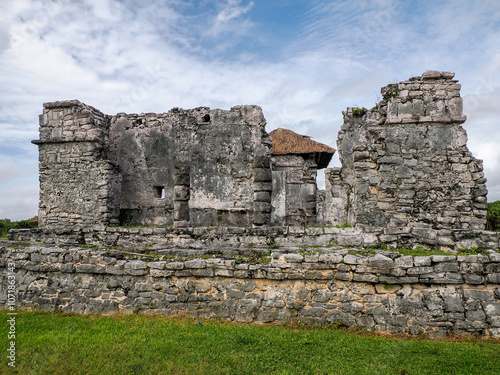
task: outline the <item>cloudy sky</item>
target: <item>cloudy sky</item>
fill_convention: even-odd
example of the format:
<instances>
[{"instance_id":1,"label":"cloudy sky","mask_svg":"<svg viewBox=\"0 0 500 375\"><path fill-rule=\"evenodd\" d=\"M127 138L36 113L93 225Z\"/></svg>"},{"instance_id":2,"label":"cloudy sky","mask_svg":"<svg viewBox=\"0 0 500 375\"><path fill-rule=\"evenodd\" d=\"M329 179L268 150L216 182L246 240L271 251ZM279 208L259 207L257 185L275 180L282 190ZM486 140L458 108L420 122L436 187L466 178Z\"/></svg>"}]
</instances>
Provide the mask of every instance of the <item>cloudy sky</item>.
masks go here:
<instances>
[{"instance_id":1,"label":"cloudy sky","mask_svg":"<svg viewBox=\"0 0 500 375\"><path fill-rule=\"evenodd\" d=\"M173 107L192 108L202 106L226 109L238 104L256 104L261 106L268 122L267 131L283 126L335 147L337 134L342 122L341 111L349 106L372 107L380 98L380 87L418 75L429 69L454 71L461 84L469 146L476 157L483 159L490 201L500 200L500 2L496 0L405 1L377 0L324 1L320 0L150 0L0 0L0 218L25 219L36 215L38 202L37 147L29 141L38 138L38 116L45 101L78 99L107 113L166 112ZM330 165L340 165L337 158Z\"/></svg>"}]
</instances>

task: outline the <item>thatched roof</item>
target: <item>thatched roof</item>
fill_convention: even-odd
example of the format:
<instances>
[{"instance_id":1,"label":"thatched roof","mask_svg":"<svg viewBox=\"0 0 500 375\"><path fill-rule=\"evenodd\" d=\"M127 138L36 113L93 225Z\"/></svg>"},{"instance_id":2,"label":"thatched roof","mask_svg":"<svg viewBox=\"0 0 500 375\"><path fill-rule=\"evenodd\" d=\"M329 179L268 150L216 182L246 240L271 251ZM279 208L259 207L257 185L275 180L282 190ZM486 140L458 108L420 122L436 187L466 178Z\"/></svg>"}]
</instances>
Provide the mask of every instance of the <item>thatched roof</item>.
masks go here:
<instances>
[{"instance_id":1,"label":"thatched roof","mask_svg":"<svg viewBox=\"0 0 500 375\"><path fill-rule=\"evenodd\" d=\"M311 140L309 136L301 135L287 129L279 128L270 132L270 135L272 139L272 146L270 150L273 155L284 155L289 154L304 155L315 154L315 158L318 165L318 169L326 168L336 150L333 148L322 143Z\"/></svg>"}]
</instances>

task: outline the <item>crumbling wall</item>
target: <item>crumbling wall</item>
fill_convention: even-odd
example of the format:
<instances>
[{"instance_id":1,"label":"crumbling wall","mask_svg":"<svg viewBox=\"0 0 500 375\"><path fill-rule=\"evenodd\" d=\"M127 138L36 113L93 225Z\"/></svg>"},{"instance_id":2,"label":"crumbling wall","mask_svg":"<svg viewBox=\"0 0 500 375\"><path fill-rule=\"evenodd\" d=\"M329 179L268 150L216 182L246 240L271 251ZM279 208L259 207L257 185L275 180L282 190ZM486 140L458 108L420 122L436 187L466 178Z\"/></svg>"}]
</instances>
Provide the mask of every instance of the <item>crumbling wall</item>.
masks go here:
<instances>
[{"instance_id":1,"label":"crumbling wall","mask_svg":"<svg viewBox=\"0 0 500 375\"><path fill-rule=\"evenodd\" d=\"M122 178L120 209L122 222L143 225L225 225L246 226L254 224L262 225L270 222L270 204L271 176L269 162L270 139L265 130L265 119L259 106L236 106L227 111L202 107L191 110L175 108L164 114L121 114L111 117L109 159L119 165Z\"/></svg>"},{"instance_id":2,"label":"crumbling wall","mask_svg":"<svg viewBox=\"0 0 500 375\"><path fill-rule=\"evenodd\" d=\"M474 158L466 146L467 136L461 125L465 120L458 81L452 79L455 73L428 71L421 76L382 88L383 100L370 110L350 107L344 114L344 123L338 135L338 149L342 167L326 170L326 191L318 193L315 179L319 161L307 154L336 151L322 144L319 151L291 152L270 156L271 139L265 130L266 121L259 106L236 106L227 111L202 107L190 110L175 108L167 113L105 115L93 108L77 101L46 103L40 121L40 140L34 141L40 148L40 227L45 228L126 223L149 226L249 226L276 225L309 226L317 224L341 225L346 224L379 227L414 227L436 229L484 229L486 222L486 191L482 162ZM293 133L303 141L307 138Z\"/></svg>"},{"instance_id":3,"label":"crumbling wall","mask_svg":"<svg viewBox=\"0 0 500 375\"><path fill-rule=\"evenodd\" d=\"M40 119L40 139L33 142L39 145L40 159L40 228L61 228L68 226L91 226L97 224L122 224L172 226L194 226L217 225L248 226L269 224L271 212L270 138L265 131L266 121L259 106L237 106L228 111L203 107L190 110L175 108L167 113L157 114L120 114L108 117L96 109L74 100L61 102L46 103Z\"/></svg>"},{"instance_id":4,"label":"crumbling wall","mask_svg":"<svg viewBox=\"0 0 500 375\"><path fill-rule=\"evenodd\" d=\"M375 226L410 226L440 229L484 229L486 221L486 191L482 162L474 158L466 146L467 136L461 125L466 119L462 111L462 100L460 96L460 85L453 79L454 73L427 71L421 76L382 88L383 100L370 110L362 108L349 108L344 114L344 123L338 135L338 150L343 169L327 173L329 195L336 198L327 210L344 213L346 222L354 225L361 224Z\"/></svg>"},{"instance_id":5,"label":"crumbling wall","mask_svg":"<svg viewBox=\"0 0 500 375\"><path fill-rule=\"evenodd\" d=\"M40 192L39 225L44 228L62 228L102 223L116 220L118 216L118 209L116 195L119 190L119 178L115 165L106 160L105 146L108 141L109 118L99 111L76 100L70 101L45 103L43 113L40 117L40 139L32 142L39 146Z\"/></svg>"}]
</instances>

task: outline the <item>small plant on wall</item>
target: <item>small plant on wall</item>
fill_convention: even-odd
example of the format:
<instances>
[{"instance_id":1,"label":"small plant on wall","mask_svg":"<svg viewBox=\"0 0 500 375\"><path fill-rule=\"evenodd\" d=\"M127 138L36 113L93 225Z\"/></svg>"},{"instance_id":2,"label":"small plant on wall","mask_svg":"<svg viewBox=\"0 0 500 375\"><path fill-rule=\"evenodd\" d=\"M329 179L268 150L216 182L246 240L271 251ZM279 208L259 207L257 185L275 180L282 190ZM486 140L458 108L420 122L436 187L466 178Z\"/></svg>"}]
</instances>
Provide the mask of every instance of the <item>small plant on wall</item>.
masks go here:
<instances>
[{"instance_id":1,"label":"small plant on wall","mask_svg":"<svg viewBox=\"0 0 500 375\"><path fill-rule=\"evenodd\" d=\"M362 108L354 108L352 109L352 113L354 117L362 117L366 112L368 110L364 107L360 107Z\"/></svg>"}]
</instances>

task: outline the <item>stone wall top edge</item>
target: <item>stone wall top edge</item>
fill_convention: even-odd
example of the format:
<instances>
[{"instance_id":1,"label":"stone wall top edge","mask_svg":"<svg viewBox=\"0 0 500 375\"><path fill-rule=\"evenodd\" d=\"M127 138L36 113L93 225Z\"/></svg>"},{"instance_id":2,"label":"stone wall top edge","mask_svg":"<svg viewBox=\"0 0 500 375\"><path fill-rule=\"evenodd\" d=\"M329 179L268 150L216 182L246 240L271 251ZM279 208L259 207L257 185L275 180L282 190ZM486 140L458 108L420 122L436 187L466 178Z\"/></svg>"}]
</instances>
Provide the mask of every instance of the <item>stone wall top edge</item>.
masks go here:
<instances>
[{"instance_id":1,"label":"stone wall top edge","mask_svg":"<svg viewBox=\"0 0 500 375\"><path fill-rule=\"evenodd\" d=\"M45 109L62 108L77 106L85 106L85 103L81 102L76 99L72 99L74 100L67 100L48 102L46 102L42 105Z\"/></svg>"},{"instance_id":2,"label":"stone wall top edge","mask_svg":"<svg viewBox=\"0 0 500 375\"><path fill-rule=\"evenodd\" d=\"M174 107L166 112L162 112L154 113L156 112L140 113L132 113L120 112L114 115L111 115L111 118L127 117L130 118L141 118L151 116L161 117L165 117L171 114L186 114L198 112L207 112L212 113L219 112L223 113L238 112L244 109L259 109L262 113L262 108L257 105L239 105L233 106L230 109L212 108L204 106L188 109L183 108L179 107Z\"/></svg>"}]
</instances>

